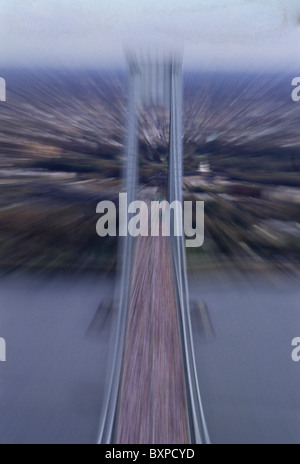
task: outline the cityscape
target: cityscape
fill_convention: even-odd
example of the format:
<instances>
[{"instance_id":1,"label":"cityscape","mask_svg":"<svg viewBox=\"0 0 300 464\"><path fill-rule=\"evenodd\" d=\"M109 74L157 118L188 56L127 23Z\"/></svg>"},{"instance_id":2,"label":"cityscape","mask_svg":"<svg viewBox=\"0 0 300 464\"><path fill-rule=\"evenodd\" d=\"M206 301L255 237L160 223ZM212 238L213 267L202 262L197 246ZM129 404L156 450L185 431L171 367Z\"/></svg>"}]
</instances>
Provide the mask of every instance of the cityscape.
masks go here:
<instances>
[{"instance_id":1,"label":"cityscape","mask_svg":"<svg viewBox=\"0 0 300 464\"><path fill-rule=\"evenodd\" d=\"M95 233L97 219L96 206L102 199L116 201L121 187L121 177L124 154L126 110L126 76L120 72L111 74L96 72L25 72L21 75L13 71L6 71L8 101L1 106L0 169L2 191L0 216L3 251L0 255L1 268L9 270L15 266L40 272L55 270L114 271L116 244L112 238L99 240ZM212 267L219 261L239 266L296 268L299 260L299 205L300 197L299 174L300 167L298 125L299 106L291 100L291 75L218 75L186 73L184 84L184 198L206 202L206 240L203 249L191 253L187 258L192 269ZM168 132L168 113L162 108L153 108L141 113L139 130L140 150L140 183L147 187L166 182L167 176ZM79 249L71 244L79 242ZM23 247L27 240L30 246Z\"/></svg>"}]
</instances>

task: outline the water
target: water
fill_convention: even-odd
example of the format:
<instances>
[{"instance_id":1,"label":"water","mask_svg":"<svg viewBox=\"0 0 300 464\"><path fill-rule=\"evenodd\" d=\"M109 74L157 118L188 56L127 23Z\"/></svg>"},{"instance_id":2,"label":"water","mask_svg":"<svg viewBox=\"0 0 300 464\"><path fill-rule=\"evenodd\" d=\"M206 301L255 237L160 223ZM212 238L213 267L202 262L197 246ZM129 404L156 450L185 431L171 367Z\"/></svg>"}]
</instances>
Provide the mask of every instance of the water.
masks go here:
<instances>
[{"instance_id":1,"label":"water","mask_svg":"<svg viewBox=\"0 0 300 464\"><path fill-rule=\"evenodd\" d=\"M105 278L85 277L72 278L60 277L49 279L13 276L0 279L0 337L5 337L7 344L7 363L0 363L0 443L96 443L101 409L104 399L104 388L109 346L110 324L97 311L101 300L112 297L113 281ZM201 331L198 318L194 317L194 330L199 378L208 428L213 443L299 443L300 417L300 365L291 361L292 339L300 335L300 288L297 279L253 276L246 278L236 274L191 277L191 296L206 303L215 337L209 341Z\"/></svg>"},{"instance_id":2,"label":"water","mask_svg":"<svg viewBox=\"0 0 300 464\"><path fill-rule=\"evenodd\" d=\"M108 347L109 327L98 333L90 325L93 320L102 299L111 296L113 283L105 279L83 278L73 280L65 278L45 279L11 277L0 280L0 336L6 338L7 348L7 362L0 365L0 443L96 443L103 395Z\"/></svg>"},{"instance_id":3,"label":"water","mask_svg":"<svg viewBox=\"0 0 300 464\"><path fill-rule=\"evenodd\" d=\"M299 443L300 419L300 364L292 362L292 339L300 335L300 295L299 280L287 278L253 276L248 278L232 274L225 276L221 274L212 278L194 277L191 282L191 295L206 303L215 337L210 341L196 331L195 340L199 378L208 428L213 443L237 444L258 443ZM194 318L196 328L199 321Z\"/></svg>"}]
</instances>

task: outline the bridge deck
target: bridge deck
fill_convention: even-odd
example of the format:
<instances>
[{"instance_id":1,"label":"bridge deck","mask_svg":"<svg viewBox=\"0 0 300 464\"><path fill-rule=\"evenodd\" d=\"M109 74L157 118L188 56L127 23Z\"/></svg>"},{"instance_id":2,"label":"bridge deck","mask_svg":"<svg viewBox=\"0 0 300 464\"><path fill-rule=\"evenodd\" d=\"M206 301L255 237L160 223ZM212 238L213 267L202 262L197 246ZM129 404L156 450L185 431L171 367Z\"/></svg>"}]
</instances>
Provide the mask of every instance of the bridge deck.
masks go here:
<instances>
[{"instance_id":1,"label":"bridge deck","mask_svg":"<svg viewBox=\"0 0 300 464\"><path fill-rule=\"evenodd\" d=\"M116 443L123 444L190 444L190 434L187 414L182 349L181 345L172 271L168 237L140 237L137 242L134 259L128 323L117 417L116 438Z\"/></svg>"}]
</instances>

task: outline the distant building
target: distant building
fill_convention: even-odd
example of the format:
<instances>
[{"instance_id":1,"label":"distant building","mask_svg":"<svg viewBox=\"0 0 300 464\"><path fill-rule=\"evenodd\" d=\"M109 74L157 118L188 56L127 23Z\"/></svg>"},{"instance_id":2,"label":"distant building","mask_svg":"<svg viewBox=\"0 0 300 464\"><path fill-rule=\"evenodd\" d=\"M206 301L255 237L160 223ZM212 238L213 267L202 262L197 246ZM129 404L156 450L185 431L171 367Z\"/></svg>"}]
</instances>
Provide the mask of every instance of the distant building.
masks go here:
<instances>
[{"instance_id":1,"label":"distant building","mask_svg":"<svg viewBox=\"0 0 300 464\"><path fill-rule=\"evenodd\" d=\"M211 169L210 164L209 162L201 162L199 165L198 172L202 174L209 174L211 173Z\"/></svg>"}]
</instances>

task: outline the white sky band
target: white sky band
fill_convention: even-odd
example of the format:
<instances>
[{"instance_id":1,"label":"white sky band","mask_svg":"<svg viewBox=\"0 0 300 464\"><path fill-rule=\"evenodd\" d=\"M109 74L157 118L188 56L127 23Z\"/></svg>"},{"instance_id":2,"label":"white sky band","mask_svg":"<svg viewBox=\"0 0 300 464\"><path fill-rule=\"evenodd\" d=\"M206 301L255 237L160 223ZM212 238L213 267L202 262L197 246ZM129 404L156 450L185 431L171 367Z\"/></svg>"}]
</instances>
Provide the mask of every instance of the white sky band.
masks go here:
<instances>
[{"instance_id":1,"label":"white sky band","mask_svg":"<svg viewBox=\"0 0 300 464\"><path fill-rule=\"evenodd\" d=\"M184 44L186 65L203 69L209 68L234 69L244 69L253 68L260 71L269 66L285 70L291 66L295 68L298 64L300 1L296 0L160 0L129 0L0 0L0 65L27 66L64 66L119 65L123 57L123 47L130 49L140 43L144 50L156 43L160 51L162 44L173 43L178 40Z\"/></svg>"}]
</instances>

